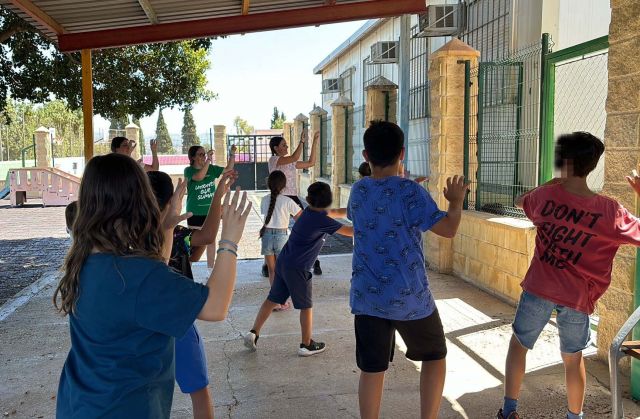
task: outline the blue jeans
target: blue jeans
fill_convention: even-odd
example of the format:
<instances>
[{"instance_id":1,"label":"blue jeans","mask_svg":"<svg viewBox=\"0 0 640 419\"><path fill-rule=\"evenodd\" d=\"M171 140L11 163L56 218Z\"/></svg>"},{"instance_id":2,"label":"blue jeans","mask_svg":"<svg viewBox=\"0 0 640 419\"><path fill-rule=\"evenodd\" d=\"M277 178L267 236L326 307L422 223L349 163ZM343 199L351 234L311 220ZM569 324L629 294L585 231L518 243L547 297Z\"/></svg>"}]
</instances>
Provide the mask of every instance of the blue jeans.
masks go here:
<instances>
[{"instance_id":1,"label":"blue jeans","mask_svg":"<svg viewBox=\"0 0 640 419\"><path fill-rule=\"evenodd\" d=\"M514 321L512 325L514 334L522 346L531 350L543 329L550 319L553 311L556 310L557 314L556 318L560 339L560 348L563 353L576 353L582 351L591 344L591 334L589 316L585 313L563 306L554 303L545 299L523 291L519 301Z\"/></svg>"}]
</instances>

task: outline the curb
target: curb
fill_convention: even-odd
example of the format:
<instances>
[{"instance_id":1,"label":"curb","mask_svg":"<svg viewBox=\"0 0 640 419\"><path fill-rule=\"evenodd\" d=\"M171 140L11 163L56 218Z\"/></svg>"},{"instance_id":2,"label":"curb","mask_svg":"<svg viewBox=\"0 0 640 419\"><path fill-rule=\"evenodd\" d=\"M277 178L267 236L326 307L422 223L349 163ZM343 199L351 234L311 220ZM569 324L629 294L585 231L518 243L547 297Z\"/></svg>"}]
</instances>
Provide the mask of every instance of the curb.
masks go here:
<instances>
[{"instance_id":1,"label":"curb","mask_svg":"<svg viewBox=\"0 0 640 419\"><path fill-rule=\"evenodd\" d=\"M19 308L28 302L47 286L54 282L58 279L59 272L56 270L46 272L37 280L35 282L23 289L13 297L6 301L0 308L0 321L3 321L12 314Z\"/></svg>"}]
</instances>

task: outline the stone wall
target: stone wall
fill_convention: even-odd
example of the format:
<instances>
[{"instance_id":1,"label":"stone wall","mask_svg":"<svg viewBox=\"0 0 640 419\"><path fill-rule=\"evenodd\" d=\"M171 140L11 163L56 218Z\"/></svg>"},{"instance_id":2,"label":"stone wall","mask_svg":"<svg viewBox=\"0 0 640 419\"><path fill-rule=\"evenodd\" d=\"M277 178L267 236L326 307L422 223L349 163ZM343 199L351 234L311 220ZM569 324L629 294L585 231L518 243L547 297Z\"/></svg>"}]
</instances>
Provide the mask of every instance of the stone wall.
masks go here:
<instances>
[{"instance_id":1,"label":"stone wall","mask_svg":"<svg viewBox=\"0 0 640 419\"><path fill-rule=\"evenodd\" d=\"M339 207L341 208L345 208L347 207L351 191L351 185L342 184L339 188L340 188L340 195Z\"/></svg>"},{"instance_id":2,"label":"stone wall","mask_svg":"<svg viewBox=\"0 0 640 419\"><path fill-rule=\"evenodd\" d=\"M635 0L611 0L612 14L609 38L609 84L606 108L607 114L605 133L605 181L603 193L617 200L633 213L638 213L637 197L628 186L624 177L640 164L640 94L640 56L637 52L640 47L640 4ZM636 250L629 246L622 246L619 251L613 266L611 286L601 299L598 305L600 320L598 331L598 354L605 359L612 339L633 309L633 294L635 286L635 268Z\"/></svg>"},{"instance_id":3,"label":"stone wall","mask_svg":"<svg viewBox=\"0 0 640 419\"><path fill-rule=\"evenodd\" d=\"M496 216L492 214L473 211L464 211L461 223L457 234L453 241L453 274L462 278L493 294L514 304L518 301L521 291L520 284L527 270L534 251L535 228L531 222L527 220Z\"/></svg>"}]
</instances>

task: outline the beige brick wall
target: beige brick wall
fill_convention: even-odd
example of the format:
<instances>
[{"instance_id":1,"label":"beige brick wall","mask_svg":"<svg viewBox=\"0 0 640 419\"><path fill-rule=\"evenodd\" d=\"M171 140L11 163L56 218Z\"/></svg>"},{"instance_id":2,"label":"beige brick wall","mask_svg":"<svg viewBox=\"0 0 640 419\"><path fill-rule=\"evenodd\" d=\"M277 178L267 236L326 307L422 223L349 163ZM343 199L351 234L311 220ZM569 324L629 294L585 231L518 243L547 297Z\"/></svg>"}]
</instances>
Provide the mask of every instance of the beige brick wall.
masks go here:
<instances>
[{"instance_id":1,"label":"beige brick wall","mask_svg":"<svg viewBox=\"0 0 640 419\"><path fill-rule=\"evenodd\" d=\"M640 164L640 93L640 56L637 52L640 45L640 3L634 0L611 0L612 14L609 39L609 88L606 108L607 118L605 133L605 182L603 193L617 200L632 212L638 213L637 197L627 185L624 177ZM633 294L635 286L635 249L624 245L619 251L613 266L611 286L599 302L598 309L600 320L598 331L598 355L605 360L612 339L633 309Z\"/></svg>"},{"instance_id":2,"label":"beige brick wall","mask_svg":"<svg viewBox=\"0 0 640 419\"><path fill-rule=\"evenodd\" d=\"M534 251L535 228L531 222L527 220L496 216L491 214L473 211L464 211L460 227L456 236L453 240L453 274L462 278L490 292L515 304L520 296L521 289L519 285L525 275Z\"/></svg>"},{"instance_id":3,"label":"beige brick wall","mask_svg":"<svg viewBox=\"0 0 640 419\"><path fill-rule=\"evenodd\" d=\"M339 186L340 190L340 196L339 207L341 208L345 208L347 207L351 191L351 185L343 184Z\"/></svg>"}]
</instances>

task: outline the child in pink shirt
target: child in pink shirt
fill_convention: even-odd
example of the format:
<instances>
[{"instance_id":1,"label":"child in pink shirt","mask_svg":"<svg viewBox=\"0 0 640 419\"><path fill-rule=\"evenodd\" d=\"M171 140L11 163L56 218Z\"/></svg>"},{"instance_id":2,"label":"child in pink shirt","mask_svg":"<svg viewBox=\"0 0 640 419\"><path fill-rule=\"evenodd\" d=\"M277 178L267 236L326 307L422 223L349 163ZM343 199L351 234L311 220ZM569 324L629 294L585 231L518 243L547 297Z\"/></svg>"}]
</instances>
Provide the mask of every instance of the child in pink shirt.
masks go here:
<instances>
[{"instance_id":1,"label":"child in pink shirt","mask_svg":"<svg viewBox=\"0 0 640 419\"><path fill-rule=\"evenodd\" d=\"M581 418L586 382L586 374L581 351L589 345L591 340L589 316L594 310L596 303L610 285L613 259L620 245L625 244L640 245L640 221L615 200L592 192L587 185L586 176L594 170L604 150L603 142L585 131L559 136L556 147L556 166L563 175L520 196L516 203L536 226L535 253L521 286L523 290L513 324L513 332L506 361L504 406L497 414L498 419L518 419L517 401L524 376L527 350L531 350L555 309L557 316L561 354L565 366L568 406L567 419Z\"/></svg>"}]
</instances>

